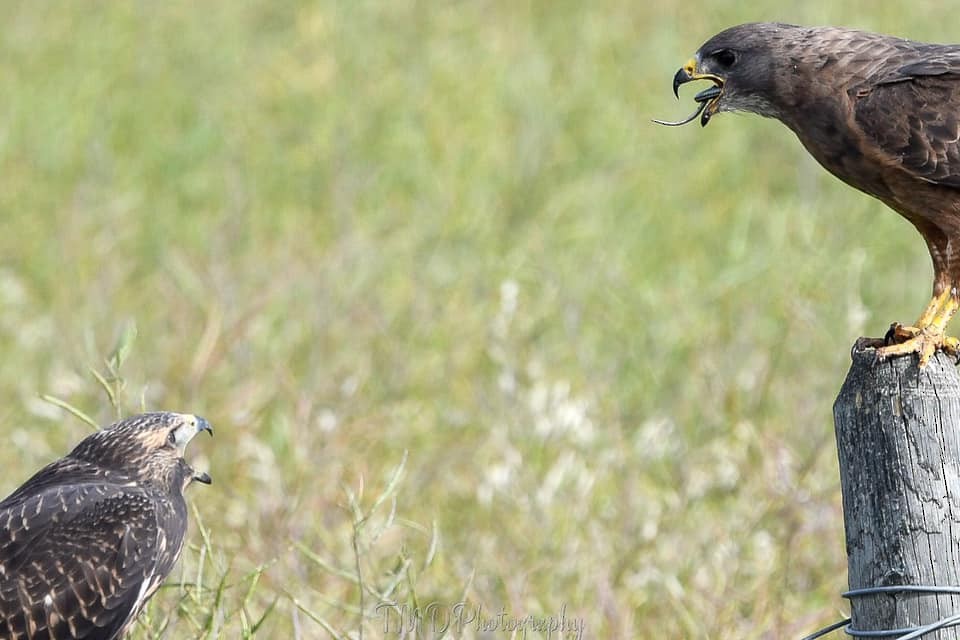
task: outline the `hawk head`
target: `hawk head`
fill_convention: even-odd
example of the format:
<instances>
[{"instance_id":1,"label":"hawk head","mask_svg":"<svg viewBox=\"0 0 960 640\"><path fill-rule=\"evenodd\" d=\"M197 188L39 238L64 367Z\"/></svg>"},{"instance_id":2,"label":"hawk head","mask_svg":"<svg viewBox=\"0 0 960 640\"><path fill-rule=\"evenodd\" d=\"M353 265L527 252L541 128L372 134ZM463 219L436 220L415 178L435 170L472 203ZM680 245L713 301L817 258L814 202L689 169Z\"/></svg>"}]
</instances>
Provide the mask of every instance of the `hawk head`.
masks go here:
<instances>
[{"instance_id":1,"label":"hawk head","mask_svg":"<svg viewBox=\"0 0 960 640\"><path fill-rule=\"evenodd\" d=\"M712 37L698 49L694 56L683 65L673 78L673 89L676 96L680 85L696 80L710 80L714 85L696 94L694 99L700 106L694 114L679 122L654 121L659 123L674 126L688 123L700 116L701 125L705 127L714 114L723 111L747 111L768 117L779 117L779 112L772 99L776 96L777 79L783 74L780 63L783 43L794 41L803 28L793 25L778 23L749 23L727 29Z\"/></svg>"},{"instance_id":2,"label":"hawk head","mask_svg":"<svg viewBox=\"0 0 960 640\"><path fill-rule=\"evenodd\" d=\"M74 449L68 456L94 465L105 474L115 474L153 485L170 492L182 492L193 480L210 485L211 479L207 473L195 471L183 457L186 446L193 437L202 431L206 431L212 435L213 431L208 421L199 416L169 412L156 412L137 415L117 422L85 438Z\"/></svg>"}]
</instances>

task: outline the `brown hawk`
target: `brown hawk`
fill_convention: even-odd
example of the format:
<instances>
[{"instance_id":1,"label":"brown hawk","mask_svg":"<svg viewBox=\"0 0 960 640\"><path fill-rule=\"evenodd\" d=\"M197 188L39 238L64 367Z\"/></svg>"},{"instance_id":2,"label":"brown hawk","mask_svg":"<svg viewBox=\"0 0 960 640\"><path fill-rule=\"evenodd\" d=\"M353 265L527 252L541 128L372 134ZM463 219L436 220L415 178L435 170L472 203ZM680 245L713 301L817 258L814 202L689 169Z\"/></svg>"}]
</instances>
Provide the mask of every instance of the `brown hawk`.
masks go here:
<instances>
[{"instance_id":1,"label":"brown hawk","mask_svg":"<svg viewBox=\"0 0 960 640\"><path fill-rule=\"evenodd\" d=\"M924 237L934 266L933 298L913 326L893 325L884 341L872 341L881 358L916 352L923 367L938 347L955 356L960 355L960 340L945 336L945 328L960 306L960 46L919 42L843 28L799 26L775 23L754 23L732 27L710 38L674 76L673 89L691 80L709 80L715 84L695 96L700 108L685 120L670 125L684 124L698 118L704 127L718 111L745 111L780 120L796 134L809 153L824 167L847 184L877 198L911 222Z\"/></svg>"},{"instance_id":2,"label":"brown hawk","mask_svg":"<svg viewBox=\"0 0 960 640\"><path fill-rule=\"evenodd\" d=\"M187 524L187 510L182 491L193 481L210 484L210 475L196 471L182 458L186 445L199 431L213 432L207 420L194 415L162 412L137 415L116 423L83 439L68 455L44 467L0 503L0 637L9 640L113 640L123 637L144 605L167 576L181 552Z\"/></svg>"}]
</instances>

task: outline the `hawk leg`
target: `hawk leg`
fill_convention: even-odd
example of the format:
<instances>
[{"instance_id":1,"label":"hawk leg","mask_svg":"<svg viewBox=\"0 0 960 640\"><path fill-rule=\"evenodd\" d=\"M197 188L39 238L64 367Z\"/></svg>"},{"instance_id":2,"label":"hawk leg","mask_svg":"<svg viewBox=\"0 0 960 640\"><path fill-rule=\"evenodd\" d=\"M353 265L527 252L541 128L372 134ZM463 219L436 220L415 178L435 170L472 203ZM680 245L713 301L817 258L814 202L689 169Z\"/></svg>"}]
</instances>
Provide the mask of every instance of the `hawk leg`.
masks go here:
<instances>
[{"instance_id":1,"label":"hawk leg","mask_svg":"<svg viewBox=\"0 0 960 640\"><path fill-rule=\"evenodd\" d=\"M895 325L891 330L892 338L896 343L877 349L877 355L881 360L900 355L918 353L920 358L919 367L923 368L938 348L956 358L960 356L960 340L945 335L946 326L960 307L960 295L956 288L950 287L933 298L914 326Z\"/></svg>"}]
</instances>

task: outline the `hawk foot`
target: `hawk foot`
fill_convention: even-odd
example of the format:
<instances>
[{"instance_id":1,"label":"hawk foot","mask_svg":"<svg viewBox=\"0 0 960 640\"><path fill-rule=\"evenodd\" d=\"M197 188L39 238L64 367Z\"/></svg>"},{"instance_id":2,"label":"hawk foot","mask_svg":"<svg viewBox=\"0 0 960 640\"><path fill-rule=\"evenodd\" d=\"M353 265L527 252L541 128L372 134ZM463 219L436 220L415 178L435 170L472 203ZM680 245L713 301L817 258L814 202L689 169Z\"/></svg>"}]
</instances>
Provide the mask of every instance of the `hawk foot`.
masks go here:
<instances>
[{"instance_id":1,"label":"hawk foot","mask_svg":"<svg viewBox=\"0 0 960 640\"><path fill-rule=\"evenodd\" d=\"M901 325L894 322L884 339L885 345L877 349L877 356L881 361L893 357L916 353L920 356L919 367L924 368L938 348L955 359L960 359L960 339L944 335L943 331L931 326L921 329Z\"/></svg>"}]
</instances>

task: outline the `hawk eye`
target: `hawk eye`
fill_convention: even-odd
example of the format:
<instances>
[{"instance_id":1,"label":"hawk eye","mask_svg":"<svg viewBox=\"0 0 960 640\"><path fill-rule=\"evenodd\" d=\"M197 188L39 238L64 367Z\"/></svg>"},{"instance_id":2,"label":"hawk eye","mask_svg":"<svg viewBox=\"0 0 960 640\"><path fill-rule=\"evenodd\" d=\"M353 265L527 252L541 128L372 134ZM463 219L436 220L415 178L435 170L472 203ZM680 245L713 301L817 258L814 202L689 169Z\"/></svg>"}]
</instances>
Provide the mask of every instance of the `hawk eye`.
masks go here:
<instances>
[{"instance_id":1,"label":"hawk eye","mask_svg":"<svg viewBox=\"0 0 960 640\"><path fill-rule=\"evenodd\" d=\"M167 440L167 444L171 446L175 446L177 441L176 434L176 430L172 430L168 432Z\"/></svg>"},{"instance_id":2,"label":"hawk eye","mask_svg":"<svg viewBox=\"0 0 960 640\"><path fill-rule=\"evenodd\" d=\"M737 57L735 53L728 49L722 49L715 52L712 56L721 67L728 68L732 67L737 62Z\"/></svg>"}]
</instances>

